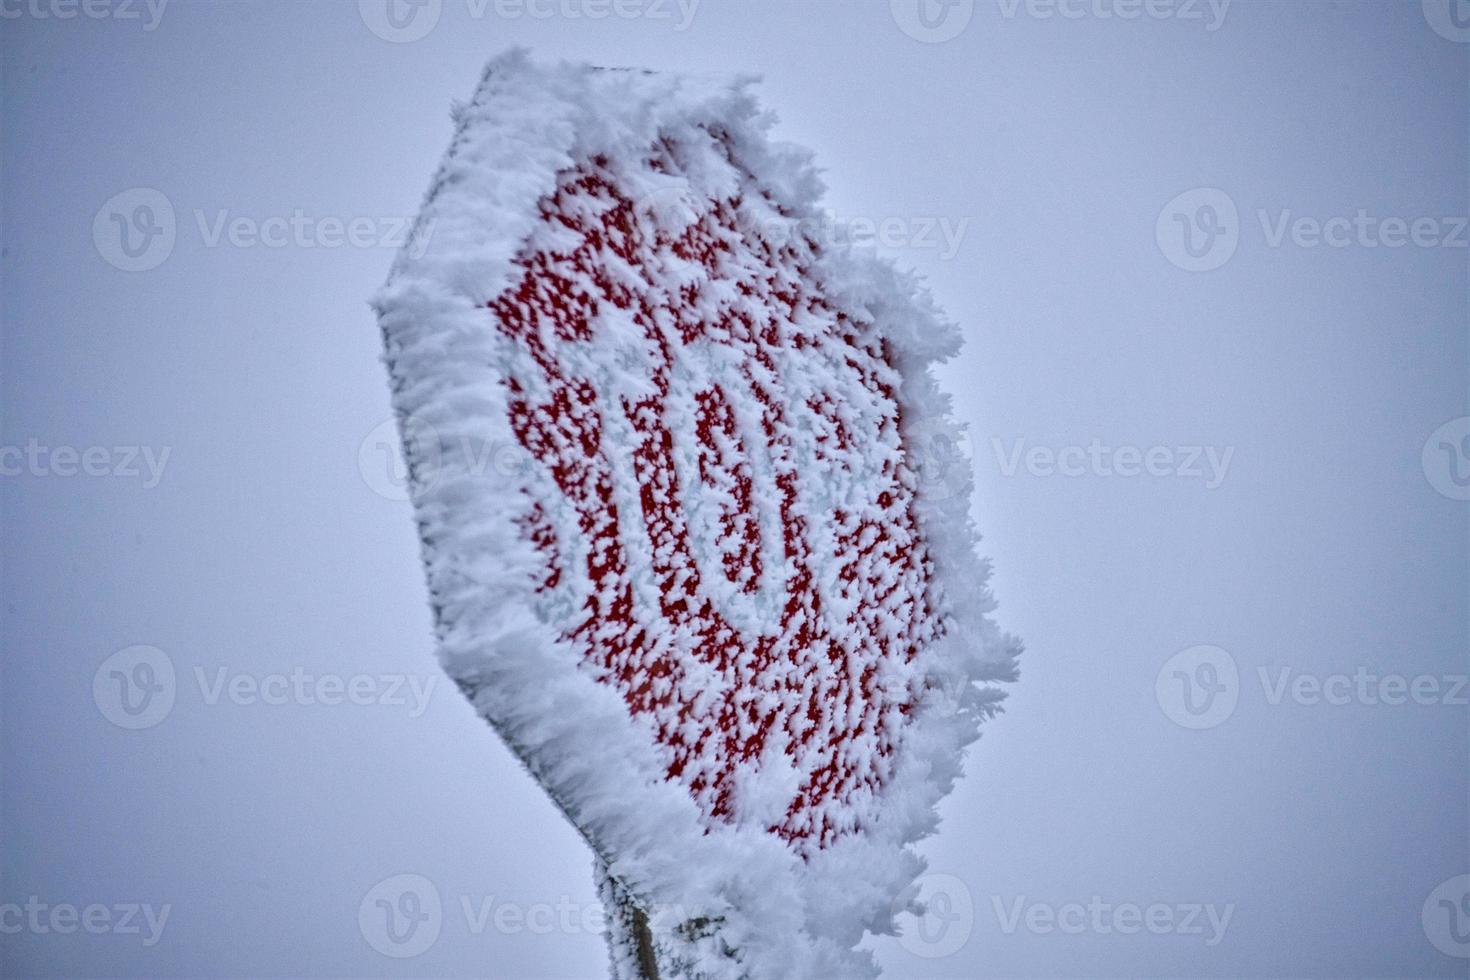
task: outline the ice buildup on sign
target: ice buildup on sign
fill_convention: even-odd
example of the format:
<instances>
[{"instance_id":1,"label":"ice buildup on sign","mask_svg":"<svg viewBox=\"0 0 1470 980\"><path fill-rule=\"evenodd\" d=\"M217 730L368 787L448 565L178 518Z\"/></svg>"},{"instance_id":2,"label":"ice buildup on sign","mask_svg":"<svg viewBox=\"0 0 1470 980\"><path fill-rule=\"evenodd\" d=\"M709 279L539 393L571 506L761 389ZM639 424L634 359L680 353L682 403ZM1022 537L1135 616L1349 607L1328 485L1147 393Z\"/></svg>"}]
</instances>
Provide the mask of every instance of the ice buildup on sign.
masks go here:
<instances>
[{"instance_id":1,"label":"ice buildup on sign","mask_svg":"<svg viewBox=\"0 0 1470 980\"><path fill-rule=\"evenodd\" d=\"M612 913L612 962L617 978L876 977L872 956L856 947L866 932L890 931L923 866L910 845L936 828L935 804L959 776L962 753L1014 677L1018 643L997 630L970 519L970 466L929 366L957 351L961 337L911 276L838 238L819 209L821 186L806 152L772 141L747 79L713 80L572 65L541 68L518 51L492 61L471 101L455 109L456 130L411 238L376 298L444 667L591 845Z\"/></svg>"}]
</instances>

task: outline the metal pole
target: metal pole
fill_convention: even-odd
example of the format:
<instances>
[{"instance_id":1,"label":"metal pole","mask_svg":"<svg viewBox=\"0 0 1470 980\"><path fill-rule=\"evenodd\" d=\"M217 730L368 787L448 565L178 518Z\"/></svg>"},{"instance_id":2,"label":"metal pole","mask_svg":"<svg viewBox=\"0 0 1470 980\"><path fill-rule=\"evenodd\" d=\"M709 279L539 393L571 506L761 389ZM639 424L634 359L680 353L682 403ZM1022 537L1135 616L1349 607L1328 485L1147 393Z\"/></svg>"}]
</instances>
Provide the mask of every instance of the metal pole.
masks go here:
<instances>
[{"instance_id":1,"label":"metal pole","mask_svg":"<svg viewBox=\"0 0 1470 980\"><path fill-rule=\"evenodd\" d=\"M609 874L606 865L598 859L594 871L600 896L606 911L607 938L613 980L661 980L654 942L647 914L632 895L614 878Z\"/></svg>"}]
</instances>

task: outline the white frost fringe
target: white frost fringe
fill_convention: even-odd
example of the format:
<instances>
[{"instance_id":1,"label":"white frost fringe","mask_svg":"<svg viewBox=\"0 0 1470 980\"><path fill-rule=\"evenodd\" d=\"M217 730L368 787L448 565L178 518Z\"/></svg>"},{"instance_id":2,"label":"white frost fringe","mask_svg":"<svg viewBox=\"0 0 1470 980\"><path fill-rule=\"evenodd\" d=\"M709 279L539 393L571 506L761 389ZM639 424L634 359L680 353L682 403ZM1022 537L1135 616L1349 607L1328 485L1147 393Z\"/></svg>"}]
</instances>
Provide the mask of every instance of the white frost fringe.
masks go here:
<instances>
[{"instance_id":1,"label":"white frost fringe","mask_svg":"<svg viewBox=\"0 0 1470 980\"><path fill-rule=\"evenodd\" d=\"M513 260L539 224L537 202L555 188L558 173L595 155L641 159L661 134L696 141L700 125L722 127L755 180L799 219L818 221L821 185L806 151L767 141L771 120L747 91L755 79L712 80L564 65L542 68L514 50L491 61L471 102L455 108L456 134L427 195L416 229L373 302L383 332L396 412L401 422L443 666L588 840L612 880L647 911L662 974L724 980L878 976L872 954L856 948L866 932L892 934L894 914L909 908L923 861L910 846L937 828L936 804L960 776L963 751L1005 695L993 684L1015 679L1019 644L992 624L988 564L976 558L968 484L934 495L921 483L916 511L934 564L935 606L950 626L945 640L921 652L916 668L931 681L898 748L895 773L861 835L848 835L804 862L786 843L753 826L705 826L685 787L665 780L666 765L649 730L631 717L620 695L579 668L579 653L534 613L535 583L545 559L524 541L515 521L529 503L511 479L497 479L462 449L466 445L514 447L495 331L484 306L518 276ZM928 366L957 352L961 338L913 277L856 250L828 245L816 270L820 290L836 308L864 311L887 337L900 374L906 441L960 436ZM613 961L630 970L635 951L613 947ZM723 191L713 166L703 193Z\"/></svg>"}]
</instances>

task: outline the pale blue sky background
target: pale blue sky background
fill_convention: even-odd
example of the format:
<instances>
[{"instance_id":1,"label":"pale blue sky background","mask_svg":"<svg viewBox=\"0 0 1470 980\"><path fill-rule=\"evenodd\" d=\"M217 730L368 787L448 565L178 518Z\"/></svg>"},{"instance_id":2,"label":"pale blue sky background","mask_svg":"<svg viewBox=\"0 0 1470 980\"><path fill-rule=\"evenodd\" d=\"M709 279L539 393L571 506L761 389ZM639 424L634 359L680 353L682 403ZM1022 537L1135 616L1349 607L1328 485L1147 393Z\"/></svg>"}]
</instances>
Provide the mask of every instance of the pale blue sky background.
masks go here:
<instances>
[{"instance_id":1,"label":"pale blue sky background","mask_svg":"<svg viewBox=\"0 0 1470 980\"><path fill-rule=\"evenodd\" d=\"M1281 216L1428 218L1441 239L1470 211L1470 44L1433 2L1231 3L1224 15L1121 18L1105 0L1068 19L1041 7L975 0L962 31L937 44L905 35L887 3L716 2L664 19L513 18L450 0L424 38L395 44L372 33L355 3L170 2L155 25L141 1L96 20L6 0L1 21L3 221L0 447L108 447L106 476L64 476L65 461L0 479L4 609L0 609L0 911L5 903L170 905L158 943L133 935L0 934L5 975L590 977L604 974L602 940L584 929L472 929L459 904L593 902L586 849L454 690L439 686L420 715L409 705L210 703L194 674L437 675L409 505L373 492L358 451L390 411L368 296L387 274L395 219L412 215L449 137L448 102L470 94L484 60L513 44L602 64L763 73L762 99L780 114L779 134L817 151L837 214L903 222L895 257L923 272L970 342L943 374L973 432L977 519L995 566L1000 621L1029 647L1006 714L989 727L925 854L972 916L935 944L876 942L887 976L1466 976L1468 965L1433 946L1420 910L1437 885L1470 871L1470 708L1444 704L1273 704L1257 673L1463 675L1470 669L1470 506L1420 453L1437 426L1470 413L1466 233L1458 246L1271 245ZM995 908L1087 902L1234 906L1225 936L1007 931ZM1112 447L1208 447L1233 453L1218 488L1202 477L1006 474L1016 440L1055 451L1097 440ZM359 930L358 904L376 883L400 872L427 876L445 904L438 941L415 959L381 956ZM114 652L140 643L164 650L178 673L172 712L145 731L116 727L93 700L93 676ZM1239 672L1233 714L1203 731L1175 724L1154 691L1165 661L1198 643L1225 649ZM152 270L125 272L118 248L94 245L94 218L114 194L155 189L175 211L175 245ZM373 219L365 248L209 244L221 211L256 224L300 209L307 219ZM1190 200L1183 219L1225 224L1210 271L1189 272L1166 204L1195 187L1224 193ZM155 487L112 449L170 451ZM916 234L929 217L965 229L952 251Z\"/></svg>"}]
</instances>

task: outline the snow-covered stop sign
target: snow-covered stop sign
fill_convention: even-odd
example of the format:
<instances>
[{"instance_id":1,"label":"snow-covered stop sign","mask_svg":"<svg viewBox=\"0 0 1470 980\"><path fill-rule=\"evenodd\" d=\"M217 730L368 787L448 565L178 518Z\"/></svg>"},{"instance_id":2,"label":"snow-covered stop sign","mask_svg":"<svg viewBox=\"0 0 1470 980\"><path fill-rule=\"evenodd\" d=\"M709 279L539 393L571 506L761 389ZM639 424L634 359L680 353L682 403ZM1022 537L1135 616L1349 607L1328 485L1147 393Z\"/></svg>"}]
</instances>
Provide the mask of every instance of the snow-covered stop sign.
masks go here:
<instances>
[{"instance_id":1,"label":"snow-covered stop sign","mask_svg":"<svg viewBox=\"0 0 1470 980\"><path fill-rule=\"evenodd\" d=\"M890 932L923 864L908 846L935 827L934 805L958 776L961 751L1002 697L993 683L1014 678L1017 645L988 621L987 567L974 556L967 459L928 365L955 352L960 338L909 276L836 238L817 206L821 188L805 152L771 142L745 81L710 81L578 66L539 68L517 52L492 62L471 102L456 109L457 130L410 241L377 299L444 667L593 847L612 916L612 964L617 977L863 977L877 974L870 955L855 948L866 932Z\"/></svg>"}]
</instances>

